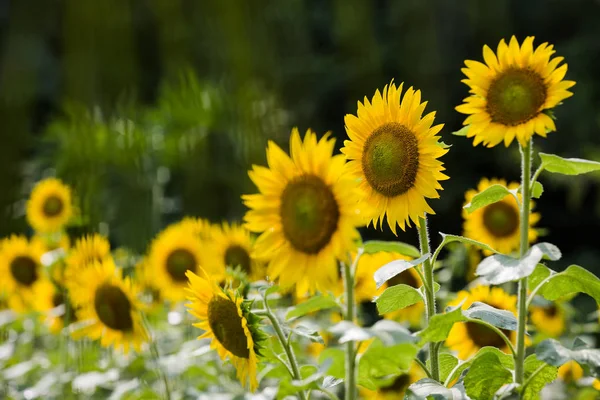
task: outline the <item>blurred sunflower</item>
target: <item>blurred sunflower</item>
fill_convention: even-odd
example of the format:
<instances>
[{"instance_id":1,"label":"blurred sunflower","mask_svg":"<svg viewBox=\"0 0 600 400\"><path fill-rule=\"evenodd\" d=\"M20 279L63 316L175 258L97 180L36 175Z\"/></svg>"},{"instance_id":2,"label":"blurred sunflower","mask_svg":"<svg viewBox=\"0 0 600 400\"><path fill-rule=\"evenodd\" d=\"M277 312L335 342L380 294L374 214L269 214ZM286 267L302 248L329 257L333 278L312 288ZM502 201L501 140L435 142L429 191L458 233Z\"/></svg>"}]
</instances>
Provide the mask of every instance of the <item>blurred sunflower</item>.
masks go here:
<instances>
[{"instance_id":1,"label":"blurred sunflower","mask_svg":"<svg viewBox=\"0 0 600 400\"><path fill-rule=\"evenodd\" d=\"M64 283L70 288L77 285L81 278L81 273L89 266L97 262L102 262L106 260L112 260L109 241L104 236L97 234L93 234L77 239L74 245L66 259L66 265L64 273ZM59 283L63 283L61 280Z\"/></svg>"},{"instance_id":2,"label":"blurred sunflower","mask_svg":"<svg viewBox=\"0 0 600 400\"><path fill-rule=\"evenodd\" d=\"M524 146L534 133L546 138L547 132L556 130L553 120L545 111L551 109L573 94L567 90L576 82L563 80L567 71L567 64L557 67L565 59L561 57L550 58L555 52L552 45L544 42L534 50L533 45L534 37L527 37L520 46L514 35L507 46L503 38L499 43L496 55L486 44L483 48L484 63L469 60L465 61L466 67L461 70L467 77L463 82L470 87L470 95L455 110L469 115L462 124L469 125L466 137L474 137L474 145L481 143L488 147L492 147L503 141L507 148L515 137Z\"/></svg>"},{"instance_id":3,"label":"blurred sunflower","mask_svg":"<svg viewBox=\"0 0 600 400\"><path fill-rule=\"evenodd\" d=\"M28 222L36 231L44 233L55 232L61 230L65 224L69 221L73 214L71 194L70 188L61 181L54 178L49 178L38 182L32 191L30 198L27 203L27 208L26 213Z\"/></svg>"},{"instance_id":4,"label":"blurred sunflower","mask_svg":"<svg viewBox=\"0 0 600 400\"><path fill-rule=\"evenodd\" d=\"M388 226L395 234L397 223L403 231L406 223L409 227L411 219L419 227L419 217L423 217L425 213L435 214L433 210L426 202L426 198L439 198L438 190L443 190L439 182L449 178L441 172L445 169L439 158L448 151L437 135L444 125L432 125L435 115L435 111L421 117L427 103L421 103L421 91L408 88L401 101L403 83L397 89L393 82L383 88L383 97L377 89L371 103L365 96L364 105L358 102L358 116L350 115L345 116L346 131L350 140L346 140L342 149L348 160L348 171L359 183L362 202L368 205L370 212L369 216L374 225L382 225L387 213Z\"/></svg>"},{"instance_id":5,"label":"blurred sunflower","mask_svg":"<svg viewBox=\"0 0 600 400\"><path fill-rule=\"evenodd\" d=\"M96 262L81 272L82 277L80 285L72 289L71 294L73 306L78 308L78 315L81 321L89 321L88 325L73 332L73 336L77 339L85 336L94 340L99 339L102 346L107 347L113 346L117 350L122 349L124 353L128 353L131 347L140 352L142 344L148 340L148 334L142 323L142 317L140 311L140 305L137 299L139 291L137 287L133 285L129 277L123 279L121 270L116 268L114 262L108 258L101 262Z\"/></svg>"},{"instance_id":6,"label":"blurred sunflower","mask_svg":"<svg viewBox=\"0 0 600 400\"><path fill-rule=\"evenodd\" d=\"M409 371L391 379L387 384L381 387L376 391L361 388L360 391L362 398L369 400L395 400L404 398L406 391L411 384L427 377L424 371L416 363L412 363L410 367Z\"/></svg>"},{"instance_id":7,"label":"blurred sunflower","mask_svg":"<svg viewBox=\"0 0 600 400\"><path fill-rule=\"evenodd\" d=\"M446 345L451 349L458 352L458 358L464 360L475 354L480 349L487 346L495 347L505 352L510 351L502 338L496 333L487 327L473 322L462 322L454 324L446 341ZM460 291L457 295L456 299L448 303L449 306L457 306L465 299L461 309L466 310L475 302L481 302L498 309L506 310L516 315L516 296L510 295L498 287L478 286L468 291ZM513 343L516 341L516 331L501 330Z\"/></svg>"},{"instance_id":8,"label":"blurred sunflower","mask_svg":"<svg viewBox=\"0 0 600 400\"><path fill-rule=\"evenodd\" d=\"M558 378L566 384L574 384L581 379L584 375L584 371L582 367L575 361L569 361L558 368Z\"/></svg>"},{"instance_id":9,"label":"blurred sunflower","mask_svg":"<svg viewBox=\"0 0 600 400\"><path fill-rule=\"evenodd\" d=\"M225 222L219 226L214 226L211 235L212 240L208 243L206 262L212 268L220 272L224 275L227 267L234 268L238 268L247 276L250 281L254 281L266 279L266 271L263 263L258 262L253 256L255 242L249 231L238 224L230 224Z\"/></svg>"},{"instance_id":10,"label":"blurred sunflower","mask_svg":"<svg viewBox=\"0 0 600 400\"><path fill-rule=\"evenodd\" d=\"M335 140L326 135L318 141L315 133L308 129L302 142L298 129L293 129L290 140L290 150L291 158L272 142L268 143L267 156L269 168L255 166L248 174L261 193L243 196L244 203L250 208L244 218L246 228L254 232L262 233L256 241L253 256L260 260L269 260L268 272L270 279L279 279L280 286L285 290L295 285L298 296L317 290L325 291L332 287L338 278L338 260L347 261L348 253L356 249L356 242L360 237L356 228L364 222L357 207L358 199L354 180L344 173L345 158L341 155L332 156Z\"/></svg>"},{"instance_id":11,"label":"blurred sunflower","mask_svg":"<svg viewBox=\"0 0 600 400\"><path fill-rule=\"evenodd\" d=\"M515 198L511 195L507 195L504 199L476 210L470 213L464 208L462 212L464 221L463 226L464 236L487 244L502 254L508 254L519 249L520 241L520 210ZM514 182L507 184L505 180L499 179L490 179L482 178L478 184L477 190L468 190L465 194L465 205L469 204L475 195L495 184L500 184L511 190L519 188L519 184ZM537 238L538 234L534 226L540 219L540 213L531 213L529 220L529 243L534 242ZM489 256L493 253L488 250L483 250L484 254Z\"/></svg>"},{"instance_id":12,"label":"blurred sunflower","mask_svg":"<svg viewBox=\"0 0 600 400\"><path fill-rule=\"evenodd\" d=\"M6 291L10 307L19 312L24 311L32 306L32 303L35 298L35 288L37 284L45 279L45 273L40 261L43 254L43 248L37 243L28 241L26 237L14 235L5 240L0 253L0 286Z\"/></svg>"},{"instance_id":13,"label":"blurred sunflower","mask_svg":"<svg viewBox=\"0 0 600 400\"><path fill-rule=\"evenodd\" d=\"M135 281L137 285L139 285L143 293L142 300L148 312L158 311L163 308L164 303L158 286L155 279L152 277L153 272L146 257L145 257L135 264Z\"/></svg>"},{"instance_id":14,"label":"blurred sunflower","mask_svg":"<svg viewBox=\"0 0 600 400\"><path fill-rule=\"evenodd\" d=\"M212 229L212 225L208 220L200 218L192 217L184 217L182 220L170 226L172 227L186 230L197 236L202 240L207 241L211 239Z\"/></svg>"},{"instance_id":15,"label":"blurred sunflower","mask_svg":"<svg viewBox=\"0 0 600 400\"><path fill-rule=\"evenodd\" d=\"M211 348L216 350L222 360L229 358L237 371L237 376L244 387L248 381L250 390L254 391L258 387L257 376L257 356L260 356L261 343L266 337L259 327L260 318L250 311L250 302L246 302L233 290L223 290L202 269L199 276L192 271L185 272L190 281L187 290L187 299L192 302L186 305L189 313L199 320L194 326L205 331L198 339L211 338Z\"/></svg>"},{"instance_id":16,"label":"blurred sunflower","mask_svg":"<svg viewBox=\"0 0 600 400\"><path fill-rule=\"evenodd\" d=\"M548 305L540 306L532 306L531 308L530 315L531 321L536 328L538 332L546 336L556 338L562 335L566 327L566 323L565 310L563 305L559 303L549 303Z\"/></svg>"},{"instance_id":17,"label":"blurred sunflower","mask_svg":"<svg viewBox=\"0 0 600 400\"><path fill-rule=\"evenodd\" d=\"M65 324L69 324L77 321L77 313L73 306L69 301L66 289L57 286L46 280L36 288L35 295L34 308L38 311L44 313L43 318L48 325L51 333L56 334L60 333L65 326ZM62 310L57 308L62 306Z\"/></svg>"},{"instance_id":18,"label":"blurred sunflower","mask_svg":"<svg viewBox=\"0 0 600 400\"><path fill-rule=\"evenodd\" d=\"M185 299L185 288L188 282L186 271L198 272L200 265L204 265L203 260L203 244L198 236L188 234L188 230L176 225L168 227L155 238L151 245L148 257L148 261L155 287L159 290L163 298L176 302ZM223 272L211 266L209 272L221 277Z\"/></svg>"}]
</instances>

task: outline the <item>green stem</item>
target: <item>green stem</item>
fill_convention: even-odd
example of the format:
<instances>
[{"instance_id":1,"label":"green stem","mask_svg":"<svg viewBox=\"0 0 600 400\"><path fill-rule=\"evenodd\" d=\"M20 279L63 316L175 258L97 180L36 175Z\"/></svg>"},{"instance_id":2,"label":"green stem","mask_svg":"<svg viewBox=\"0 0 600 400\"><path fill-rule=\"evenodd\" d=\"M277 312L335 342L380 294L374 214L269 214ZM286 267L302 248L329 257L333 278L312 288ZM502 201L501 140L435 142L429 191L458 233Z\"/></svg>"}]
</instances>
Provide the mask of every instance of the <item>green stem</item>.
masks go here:
<instances>
[{"instance_id":1,"label":"green stem","mask_svg":"<svg viewBox=\"0 0 600 400\"><path fill-rule=\"evenodd\" d=\"M501 337L508 347L513 355L513 356L517 355L514 347L510 340L500 329L493 325L488 323L485 321L478 319L468 318L468 322L482 325L492 330Z\"/></svg>"},{"instance_id":2,"label":"green stem","mask_svg":"<svg viewBox=\"0 0 600 400\"><path fill-rule=\"evenodd\" d=\"M429 377L427 378L432 378L431 372L430 372L425 364L420 359L416 358L414 358L414 360L421 368L426 374Z\"/></svg>"},{"instance_id":3,"label":"green stem","mask_svg":"<svg viewBox=\"0 0 600 400\"><path fill-rule=\"evenodd\" d=\"M152 334L148 320L144 313L140 312L142 317L142 321L150 342L150 348L152 357L158 371L158 373L161 378L163 382L165 393L165 397L167 400L171 400L171 395L168 382L168 379L164 371L161 367L160 362L160 356L156 342Z\"/></svg>"},{"instance_id":4,"label":"green stem","mask_svg":"<svg viewBox=\"0 0 600 400\"><path fill-rule=\"evenodd\" d=\"M423 264L423 275L425 279L424 283L426 291L426 310L427 326L436 312L435 298L434 281L433 266L429 257ZM420 217L419 222L419 237L421 253L423 255L430 253L430 249L426 217ZM432 379L439 381L439 360L438 353L439 347L432 341L429 345L429 353Z\"/></svg>"},{"instance_id":5,"label":"green stem","mask_svg":"<svg viewBox=\"0 0 600 400\"><path fill-rule=\"evenodd\" d=\"M529 229L530 203L531 192L530 188L531 182L531 171L532 143L530 139L525 146L520 146L522 158L521 191L522 196L520 222L520 257L524 256L528 249L529 245L528 235ZM527 322L527 276L518 282L518 315L517 338L517 345L515 357L515 380L517 384L524 384L525 338L525 330Z\"/></svg>"},{"instance_id":6,"label":"green stem","mask_svg":"<svg viewBox=\"0 0 600 400\"><path fill-rule=\"evenodd\" d=\"M355 373L356 362L355 345L353 341L349 341L346 345L346 354L345 399L348 400L356 400L356 371ZM356 257L352 267L345 263L343 263L344 273L344 286L346 298L346 307L345 320L348 321L353 322L355 317L354 296L354 275L353 275L360 253Z\"/></svg>"},{"instance_id":7,"label":"green stem","mask_svg":"<svg viewBox=\"0 0 600 400\"><path fill-rule=\"evenodd\" d=\"M557 273L551 272L551 274L541 282L537 285L535 289L531 291L527 300L526 304L526 308L529 309L529 307L534 298L537 293L548 281L561 273Z\"/></svg>"}]
</instances>

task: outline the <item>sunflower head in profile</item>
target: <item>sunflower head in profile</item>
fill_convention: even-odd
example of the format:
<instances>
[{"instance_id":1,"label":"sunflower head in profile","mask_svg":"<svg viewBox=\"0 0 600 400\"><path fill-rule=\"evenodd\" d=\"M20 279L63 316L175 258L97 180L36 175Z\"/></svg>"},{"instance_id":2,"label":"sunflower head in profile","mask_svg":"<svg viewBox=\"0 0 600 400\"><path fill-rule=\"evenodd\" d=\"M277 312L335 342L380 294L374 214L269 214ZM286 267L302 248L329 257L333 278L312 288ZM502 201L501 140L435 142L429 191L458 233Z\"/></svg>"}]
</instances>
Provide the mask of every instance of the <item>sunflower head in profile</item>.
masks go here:
<instances>
[{"instance_id":1,"label":"sunflower head in profile","mask_svg":"<svg viewBox=\"0 0 600 400\"><path fill-rule=\"evenodd\" d=\"M534 37L527 37L520 46L514 35L508 44L502 39L498 46L496 55L486 44L483 48L484 63L469 60L465 61L466 67L461 70L467 77L463 82L470 87L470 95L455 110L468 115L463 124L468 126L467 137L474 137L474 145L481 143L488 147L492 147L502 142L508 147L515 137L523 147L535 133L546 138L547 132L556 130L555 123L547 112L572 95L568 90L576 82L563 80L567 71L567 64L559 65L565 58L561 57L550 58L555 52L553 46L545 42L534 50L533 43Z\"/></svg>"},{"instance_id":2,"label":"sunflower head in profile","mask_svg":"<svg viewBox=\"0 0 600 400\"><path fill-rule=\"evenodd\" d=\"M60 333L65 326L69 324L77 321L77 313L73 306L69 300L68 292L65 288L57 286L46 279L45 281L38 285L35 292L34 309L39 312L43 313L42 318L48 325L50 332L54 334Z\"/></svg>"},{"instance_id":3,"label":"sunflower head in profile","mask_svg":"<svg viewBox=\"0 0 600 400\"><path fill-rule=\"evenodd\" d=\"M578 382L584 375L584 371L582 367L575 361L571 360L559 367L558 372L558 378L566 384L574 384Z\"/></svg>"},{"instance_id":4,"label":"sunflower head in profile","mask_svg":"<svg viewBox=\"0 0 600 400\"><path fill-rule=\"evenodd\" d=\"M539 333L547 337L558 338L564 333L566 326L566 317L565 308L562 303L554 302L548 302L547 304L535 305L530 308L530 318L531 322Z\"/></svg>"},{"instance_id":5,"label":"sunflower head in profile","mask_svg":"<svg viewBox=\"0 0 600 400\"><path fill-rule=\"evenodd\" d=\"M467 237L487 244L499 252L505 254L509 254L519 249L520 241L520 209L513 195L508 195L503 199L469 213L464 207L462 212L464 221L463 226L463 234ZM500 184L511 190L519 188L519 184L514 182L507 185L506 181L501 179L489 179L483 178L479 183L476 190L468 190L465 194L465 205L469 204L476 194L495 184ZM537 239L538 234L534 226L540 219L540 213L531 213L529 219L529 225L528 238L530 243ZM493 253L488 250L482 250L487 257Z\"/></svg>"},{"instance_id":6,"label":"sunflower head in profile","mask_svg":"<svg viewBox=\"0 0 600 400\"><path fill-rule=\"evenodd\" d=\"M35 296L34 292L37 284L46 278L44 269L40 261L44 248L35 242L30 242L26 237L14 235L5 240L0 253L0 285L6 292L9 298L9 304L15 311L20 312L24 311L31 307Z\"/></svg>"},{"instance_id":7,"label":"sunflower head in profile","mask_svg":"<svg viewBox=\"0 0 600 400\"><path fill-rule=\"evenodd\" d=\"M342 149L348 160L348 171L351 176L358 180L361 193L361 200L369 211L369 216L374 225L383 225L385 217L392 232L396 233L396 224L403 230L407 224L410 228L411 220L418 226L420 218L426 213L435 214L427 203L426 198L439 198L438 190L443 190L439 182L449 178L441 172L445 169L438 159L448 151L446 146L439 142L438 134L444 125L433 125L435 112L422 116L427 102L421 103L421 92L410 87L402 97L403 83L398 88L393 82L383 88L383 95L377 90L371 102L365 97L364 104L358 102L357 115L346 115L345 120L346 130L350 140L346 140Z\"/></svg>"},{"instance_id":8,"label":"sunflower head in profile","mask_svg":"<svg viewBox=\"0 0 600 400\"><path fill-rule=\"evenodd\" d=\"M376 391L361 388L360 392L363 398L369 400L391 400L402 399L410 385L428 376L424 372L416 363L412 363L408 371L393 378L392 378Z\"/></svg>"},{"instance_id":9,"label":"sunflower head in profile","mask_svg":"<svg viewBox=\"0 0 600 400\"><path fill-rule=\"evenodd\" d=\"M27 204L27 208L26 213L29 224L38 232L46 233L59 231L68 223L73 214L73 209L70 188L61 181L54 178L48 178L37 183L32 192Z\"/></svg>"},{"instance_id":10,"label":"sunflower head in profile","mask_svg":"<svg viewBox=\"0 0 600 400\"><path fill-rule=\"evenodd\" d=\"M114 262L109 259L102 262L96 262L81 272L82 278L79 285L70 291L73 304L78 310L79 320L88 322L86 326L73 332L74 338L88 337L94 340L99 339L103 347L113 347L126 353L132 348L140 352L142 344L148 341L148 334L143 325L140 310L140 305L137 299L138 289L128 277L123 279L121 270L116 268Z\"/></svg>"},{"instance_id":11,"label":"sunflower head in profile","mask_svg":"<svg viewBox=\"0 0 600 400\"><path fill-rule=\"evenodd\" d=\"M250 311L251 302L246 301L234 290L224 290L217 285L215 281L201 269L198 276L190 270L186 274L189 279L189 286L186 290L188 299L191 303L186 304L189 313L200 321L192 325L205 331L198 339L211 338L211 348L216 350L222 360L229 358L236 369L238 378L244 387L248 381L250 390L254 391L258 387L257 376L257 364L263 342L267 336L259 329L260 318Z\"/></svg>"},{"instance_id":12,"label":"sunflower head in profile","mask_svg":"<svg viewBox=\"0 0 600 400\"><path fill-rule=\"evenodd\" d=\"M254 255L258 260L269 260L268 273L270 278L279 280L280 286L285 289L295 286L297 294L301 296L316 289L324 291L333 286L338 276L338 260L346 260L348 253L356 248L356 240L360 238L356 227L365 224L358 208L358 195L354 180L344 173L345 158L341 155L332 156L335 141L326 135L318 141L316 134L308 129L302 141L298 129L293 129L290 140L290 157L271 141L268 145L267 156L269 168L255 166L248 174L261 193L242 196L249 209L244 218L246 228L253 232L261 233L255 244Z\"/></svg>"},{"instance_id":13,"label":"sunflower head in profile","mask_svg":"<svg viewBox=\"0 0 600 400\"><path fill-rule=\"evenodd\" d=\"M156 237L151 245L148 257L148 261L155 287L159 290L162 297L173 302L185 300L185 290L188 280L186 276L186 271L198 272L200 265L203 265L203 243L199 237L190 234L188 230L181 228L178 224L167 228ZM220 276L222 272L212 267L209 272Z\"/></svg>"}]
</instances>

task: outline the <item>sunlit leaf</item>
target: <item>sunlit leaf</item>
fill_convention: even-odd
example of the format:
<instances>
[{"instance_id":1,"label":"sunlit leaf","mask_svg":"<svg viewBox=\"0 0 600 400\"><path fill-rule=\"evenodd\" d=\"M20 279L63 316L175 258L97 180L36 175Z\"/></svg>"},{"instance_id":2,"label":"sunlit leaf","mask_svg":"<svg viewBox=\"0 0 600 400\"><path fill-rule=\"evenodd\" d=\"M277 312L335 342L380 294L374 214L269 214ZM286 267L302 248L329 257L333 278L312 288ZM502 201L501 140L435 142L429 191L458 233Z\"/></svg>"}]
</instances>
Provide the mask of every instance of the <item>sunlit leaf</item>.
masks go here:
<instances>
[{"instance_id":1,"label":"sunlit leaf","mask_svg":"<svg viewBox=\"0 0 600 400\"><path fill-rule=\"evenodd\" d=\"M427 400L431 399L436 400L468 400L467 396L456 386L452 388L447 388L435 380L428 378L424 378L410 385L408 389L408 393L405 399L412 400Z\"/></svg>"},{"instance_id":2,"label":"sunlit leaf","mask_svg":"<svg viewBox=\"0 0 600 400\"><path fill-rule=\"evenodd\" d=\"M566 270L555 275L546 282L538 292L538 293L548 300L553 301L565 296L577 293L585 293L594 298L600 304L600 279L590 272L580 266L574 265L570 265Z\"/></svg>"},{"instance_id":3,"label":"sunlit leaf","mask_svg":"<svg viewBox=\"0 0 600 400\"><path fill-rule=\"evenodd\" d=\"M563 158L553 154L538 153L542 161L541 165L546 171L566 175L577 175L600 170L600 162L599 162L576 158Z\"/></svg>"},{"instance_id":4,"label":"sunlit leaf","mask_svg":"<svg viewBox=\"0 0 600 400\"><path fill-rule=\"evenodd\" d=\"M427 328L417 333L421 339L421 343L432 342L437 342L444 341L447 337L454 323L464 321L466 320L462 313L460 305L450 309L444 314L437 314L432 317L427 327Z\"/></svg>"},{"instance_id":5,"label":"sunlit leaf","mask_svg":"<svg viewBox=\"0 0 600 400\"><path fill-rule=\"evenodd\" d=\"M407 371L410 367L412 361L418 352L418 348L416 345L407 343L390 346L385 346L379 339L375 339L361 356L359 360L358 369L358 384L372 390L376 390L382 381L394 375L399 375Z\"/></svg>"},{"instance_id":6,"label":"sunlit leaf","mask_svg":"<svg viewBox=\"0 0 600 400\"><path fill-rule=\"evenodd\" d=\"M558 368L538 359L535 355L531 354L525 361L524 368L525 379L528 383L523 394L523 400L536 400L540 399L540 393L543 387L555 380L558 372ZM536 375L530 380L529 379L535 371Z\"/></svg>"},{"instance_id":7,"label":"sunlit leaf","mask_svg":"<svg viewBox=\"0 0 600 400\"><path fill-rule=\"evenodd\" d=\"M477 193L472 199L470 203L466 204L463 208L466 209L469 214L481 208L499 201L505 198L506 196L511 194L510 190L504 186L499 184L493 184L485 189L481 192Z\"/></svg>"},{"instance_id":8,"label":"sunlit leaf","mask_svg":"<svg viewBox=\"0 0 600 400\"><path fill-rule=\"evenodd\" d=\"M417 258L421 255L419 250L415 247L409 244L401 242L395 241L387 241L371 240L365 242L363 248L365 254L372 254L380 252L389 252L398 253L413 258Z\"/></svg>"},{"instance_id":9,"label":"sunlit leaf","mask_svg":"<svg viewBox=\"0 0 600 400\"><path fill-rule=\"evenodd\" d=\"M491 400L496 392L505 384L511 382L513 378L511 370L503 366L498 356L493 353L486 353L476 358L470 367L464 379L464 383L467 395L473 399L484 400Z\"/></svg>"},{"instance_id":10,"label":"sunlit leaf","mask_svg":"<svg viewBox=\"0 0 600 400\"><path fill-rule=\"evenodd\" d=\"M517 320L513 313L508 311L495 308L487 304L479 302L474 302L467 310L463 310L463 315L469 318L478 319L482 320L501 329L510 330L516 330L517 326Z\"/></svg>"},{"instance_id":11,"label":"sunlit leaf","mask_svg":"<svg viewBox=\"0 0 600 400\"><path fill-rule=\"evenodd\" d=\"M401 273L422 263L430 257L429 253L422 256L417 259L408 261L402 259L393 261L387 264L380 268L375 272L374 277L376 283L376 287L379 288L386 282L390 279Z\"/></svg>"},{"instance_id":12,"label":"sunlit leaf","mask_svg":"<svg viewBox=\"0 0 600 400\"><path fill-rule=\"evenodd\" d=\"M455 367L458 365L459 361L455 356L449 353L441 353L438 358L439 364L440 379L443 383Z\"/></svg>"},{"instance_id":13,"label":"sunlit leaf","mask_svg":"<svg viewBox=\"0 0 600 400\"><path fill-rule=\"evenodd\" d=\"M333 308L339 308L339 306L335 299L331 296L327 295L316 295L305 301L295 306L291 307L288 311L286 315L286 319L298 318L311 313L322 310Z\"/></svg>"},{"instance_id":14,"label":"sunlit leaf","mask_svg":"<svg viewBox=\"0 0 600 400\"><path fill-rule=\"evenodd\" d=\"M446 245L452 242L460 242L468 245L472 245L482 249L487 250L493 253L498 253L492 248L487 244L465 237L456 235L441 233L440 231L440 235L442 236L442 243L438 246L438 250L436 252L440 249Z\"/></svg>"},{"instance_id":15,"label":"sunlit leaf","mask_svg":"<svg viewBox=\"0 0 600 400\"><path fill-rule=\"evenodd\" d=\"M450 380L450 382L460 376L466 369L470 367L473 362L478 358L490 353L495 355L499 359L502 366L508 369L514 369L514 360L512 356L501 351L497 348L493 347L483 347L472 357L468 360L459 365L454 371L446 380Z\"/></svg>"},{"instance_id":16,"label":"sunlit leaf","mask_svg":"<svg viewBox=\"0 0 600 400\"><path fill-rule=\"evenodd\" d=\"M399 284L388 288L376 299L377 309L380 315L404 308L423 300L423 298L418 290L408 285Z\"/></svg>"},{"instance_id":17,"label":"sunlit leaf","mask_svg":"<svg viewBox=\"0 0 600 400\"><path fill-rule=\"evenodd\" d=\"M462 127L460 130L452 132L453 135L460 136L466 136L470 125L469 125Z\"/></svg>"}]
</instances>

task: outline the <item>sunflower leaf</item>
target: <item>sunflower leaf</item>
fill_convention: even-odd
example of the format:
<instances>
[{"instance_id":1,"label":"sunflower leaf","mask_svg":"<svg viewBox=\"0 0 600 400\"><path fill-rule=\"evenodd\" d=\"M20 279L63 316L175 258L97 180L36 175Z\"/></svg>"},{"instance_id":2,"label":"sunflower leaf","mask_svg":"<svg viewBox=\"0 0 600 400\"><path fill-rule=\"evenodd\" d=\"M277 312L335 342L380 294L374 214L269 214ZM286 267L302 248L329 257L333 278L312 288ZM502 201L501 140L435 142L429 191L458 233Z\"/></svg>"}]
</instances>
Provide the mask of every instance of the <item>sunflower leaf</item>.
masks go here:
<instances>
[{"instance_id":1,"label":"sunflower leaf","mask_svg":"<svg viewBox=\"0 0 600 400\"><path fill-rule=\"evenodd\" d=\"M578 293L586 293L600 303L600 279L596 276L582 267L575 265L571 265L564 271L556 274L545 283L540 289L538 293L548 300L553 301L568 295Z\"/></svg>"},{"instance_id":2,"label":"sunflower leaf","mask_svg":"<svg viewBox=\"0 0 600 400\"><path fill-rule=\"evenodd\" d=\"M289 309L286 315L286 319L289 320L293 318L298 318L308 314L314 312L326 309L335 308L339 308L339 305L333 297L328 295L317 295L304 302L297 305Z\"/></svg>"},{"instance_id":3,"label":"sunflower leaf","mask_svg":"<svg viewBox=\"0 0 600 400\"><path fill-rule=\"evenodd\" d=\"M492 399L497 391L504 385L512 381L512 372L502 364L498 356L493 353L487 353L478 357L474 360L465 377L464 382L467 395L472 398L481 400Z\"/></svg>"},{"instance_id":4,"label":"sunflower leaf","mask_svg":"<svg viewBox=\"0 0 600 400\"><path fill-rule=\"evenodd\" d=\"M483 191L478 193L472 198L471 202L464 206L463 208L466 209L469 214L481 208L486 206L497 202L505 198L506 196L511 194L510 190L504 186L499 184L495 184L488 187Z\"/></svg>"},{"instance_id":5,"label":"sunflower leaf","mask_svg":"<svg viewBox=\"0 0 600 400\"><path fill-rule=\"evenodd\" d=\"M423 300L423 298L420 291L408 285L399 284L388 288L376 299L378 313L381 315L407 307Z\"/></svg>"},{"instance_id":6,"label":"sunflower leaf","mask_svg":"<svg viewBox=\"0 0 600 400\"><path fill-rule=\"evenodd\" d=\"M376 283L376 287L379 288L386 282L390 279L401 273L422 263L430 257L429 252L417 259L408 261L400 259L391 262L385 265L377 270L374 275L374 279Z\"/></svg>"},{"instance_id":7,"label":"sunflower leaf","mask_svg":"<svg viewBox=\"0 0 600 400\"><path fill-rule=\"evenodd\" d=\"M543 185L540 182L536 181L531 189L532 197L533 198L540 198L544 191Z\"/></svg>"},{"instance_id":8,"label":"sunflower leaf","mask_svg":"<svg viewBox=\"0 0 600 400\"><path fill-rule=\"evenodd\" d=\"M411 363L418 351L418 347L414 344L406 343L397 344L392 346L385 346L379 339L375 339L361 356L358 365L358 384L371 390L375 390L382 385L385 381L389 381L389 376L399 375L408 371Z\"/></svg>"},{"instance_id":9,"label":"sunflower leaf","mask_svg":"<svg viewBox=\"0 0 600 400\"><path fill-rule=\"evenodd\" d=\"M591 348L584 342L580 338L575 338L573 349L565 347L559 342L553 339L548 339L541 342L536 348L535 352L538 359L547 363L555 367L559 367L569 361L573 360L582 365L587 365L590 369L592 375L596 377L600 377L600 349L595 349Z\"/></svg>"},{"instance_id":10,"label":"sunflower leaf","mask_svg":"<svg viewBox=\"0 0 600 400\"><path fill-rule=\"evenodd\" d=\"M458 365L459 361L455 356L449 353L440 353L439 356L439 365L440 379L443 383L452 371Z\"/></svg>"},{"instance_id":11,"label":"sunflower leaf","mask_svg":"<svg viewBox=\"0 0 600 400\"><path fill-rule=\"evenodd\" d=\"M393 241L387 241L371 240L365 242L363 248L365 254L372 254L380 252L392 252L401 254L413 258L417 258L421 255L419 250L415 247L409 244L403 242Z\"/></svg>"},{"instance_id":12,"label":"sunflower leaf","mask_svg":"<svg viewBox=\"0 0 600 400\"><path fill-rule=\"evenodd\" d=\"M487 244L465 237L456 235L441 233L440 231L440 235L442 236L442 241L434 253L438 254L444 246L450 243L455 242L461 242L465 244L472 245L492 252L493 253L498 253L492 248Z\"/></svg>"},{"instance_id":13,"label":"sunflower leaf","mask_svg":"<svg viewBox=\"0 0 600 400\"><path fill-rule=\"evenodd\" d=\"M553 154L539 153L542 162L540 167L552 173L557 173L565 175L577 175L600 170L600 162L599 162L576 158L563 158Z\"/></svg>"},{"instance_id":14,"label":"sunflower leaf","mask_svg":"<svg viewBox=\"0 0 600 400\"><path fill-rule=\"evenodd\" d=\"M482 348L470 359L466 361L461 364L445 380L451 382L458 377L468 368L469 368L476 359L485 355L489 353L495 354L499 359L501 364L506 368L510 369L514 369L514 360L512 356L504 353L497 348L487 346Z\"/></svg>"},{"instance_id":15,"label":"sunflower leaf","mask_svg":"<svg viewBox=\"0 0 600 400\"><path fill-rule=\"evenodd\" d=\"M440 342L446 339L453 325L457 322L466 321L466 317L462 314L461 305L459 305L454 308L450 308L446 310L446 313L442 314L437 314L432 317L427 327L423 330L416 334L421 338L421 344L424 344L428 342Z\"/></svg>"},{"instance_id":16,"label":"sunflower leaf","mask_svg":"<svg viewBox=\"0 0 600 400\"><path fill-rule=\"evenodd\" d=\"M467 400L468 398L462 389L462 385L456 385L451 388L447 388L435 380L428 378L424 378L410 385L407 392L405 399L412 400L426 400L430 399L437 400L445 400L449 399L456 400Z\"/></svg>"},{"instance_id":17,"label":"sunflower leaf","mask_svg":"<svg viewBox=\"0 0 600 400\"><path fill-rule=\"evenodd\" d=\"M463 315L469 318L482 320L492 325L501 329L510 330L514 331L517 327L517 320L513 313L508 311L495 308L487 304L479 302L474 302L467 310L463 310Z\"/></svg>"},{"instance_id":18,"label":"sunflower leaf","mask_svg":"<svg viewBox=\"0 0 600 400\"><path fill-rule=\"evenodd\" d=\"M469 128L471 126L467 125L460 129L460 130L452 132L453 135L460 136L466 136Z\"/></svg>"},{"instance_id":19,"label":"sunflower leaf","mask_svg":"<svg viewBox=\"0 0 600 400\"><path fill-rule=\"evenodd\" d=\"M326 371L327 375L331 376L337 379L343 379L345 376L345 369L344 365L345 359L345 353L342 349L338 348L327 348L323 350L319 356L319 363L322 365L329 365L329 367ZM329 360L331 360L331 365L328 364Z\"/></svg>"},{"instance_id":20,"label":"sunflower leaf","mask_svg":"<svg viewBox=\"0 0 600 400\"><path fill-rule=\"evenodd\" d=\"M312 329L303 325L299 325L291 329L292 332L297 335L301 336L310 340L311 342L316 343L324 344L324 341L319 332Z\"/></svg>"},{"instance_id":21,"label":"sunflower leaf","mask_svg":"<svg viewBox=\"0 0 600 400\"><path fill-rule=\"evenodd\" d=\"M546 279L555 272L542 264L537 264L532 274L529 276L528 281L529 290L533 290Z\"/></svg>"},{"instance_id":22,"label":"sunflower leaf","mask_svg":"<svg viewBox=\"0 0 600 400\"><path fill-rule=\"evenodd\" d=\"M535 355L531 354L525 361L524 372L527 385L523 394L523 400L540 400L540 393L543 387L555 380L557 376L558 368L538 359Z\"/></svg>"},{"instance_id":23,"label":"sunflower leaf","mask_svg":"<svg viewBox=\"0 0 600 400\"><path fill-rule=\"evenodd\" d=\"M561 258L561 252L557 247L550 243L542 242L531 247L524 257L519 259L501 254L495 254L484 259L478 266L475 274L487 280L491 284L496 285L518 280L531 275L539 262L544 258L555 261Z\"/></svg>"}]
</instances>

